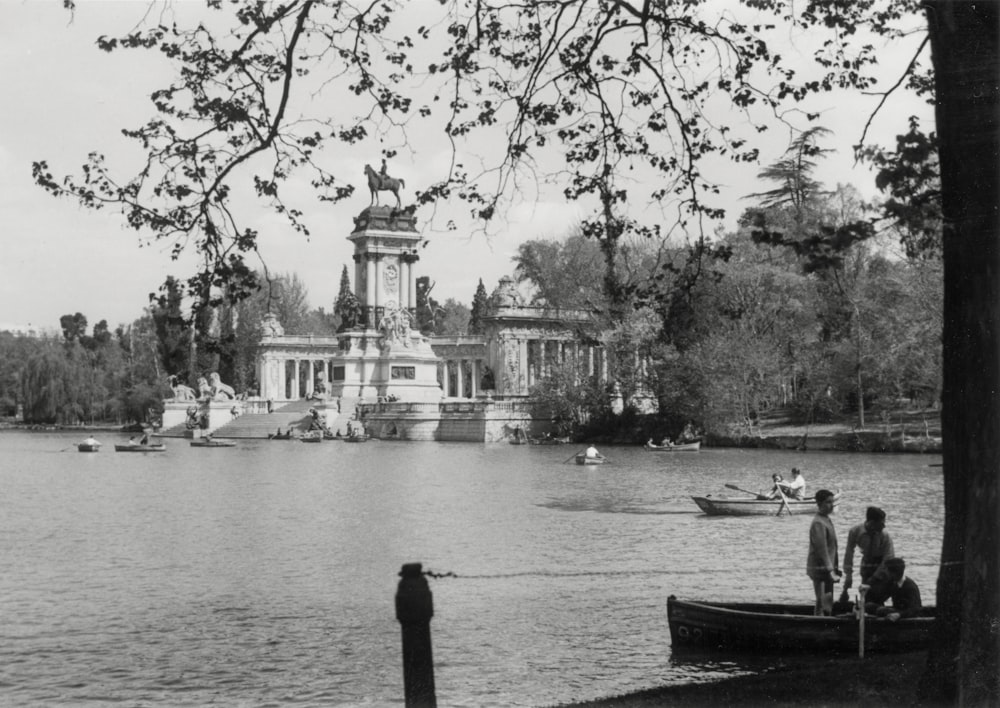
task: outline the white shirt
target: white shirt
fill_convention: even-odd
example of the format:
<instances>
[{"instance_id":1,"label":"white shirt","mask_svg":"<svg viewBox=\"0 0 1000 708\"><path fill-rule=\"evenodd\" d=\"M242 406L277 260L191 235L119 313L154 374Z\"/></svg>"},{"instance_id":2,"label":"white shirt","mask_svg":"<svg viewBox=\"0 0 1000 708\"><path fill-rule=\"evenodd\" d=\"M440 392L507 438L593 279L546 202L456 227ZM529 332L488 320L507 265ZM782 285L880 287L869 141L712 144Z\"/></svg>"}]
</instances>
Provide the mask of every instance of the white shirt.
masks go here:
<instances>
[{"instance_id":1,"label":"white shirt","mask_svg":"<svg viewBox=\"0 0 1000 708\"><path fill-rule=\"evenodd\" d=\"M592 445L586 449L586 457L591 458L595 458L599 456L597 449Z\"/></svg>"},{"instance_id":2,"label":"white shirt","mask_svg":"<svg viewBox=\"0 0 1000 708\"><path fill-rule=\"evenodd\" d=\"M805 494L805 481L801 474L797 475L794 475L792 480L787 484L788 494L797 498L804 498Z\"/></svg>"}]
</instances>

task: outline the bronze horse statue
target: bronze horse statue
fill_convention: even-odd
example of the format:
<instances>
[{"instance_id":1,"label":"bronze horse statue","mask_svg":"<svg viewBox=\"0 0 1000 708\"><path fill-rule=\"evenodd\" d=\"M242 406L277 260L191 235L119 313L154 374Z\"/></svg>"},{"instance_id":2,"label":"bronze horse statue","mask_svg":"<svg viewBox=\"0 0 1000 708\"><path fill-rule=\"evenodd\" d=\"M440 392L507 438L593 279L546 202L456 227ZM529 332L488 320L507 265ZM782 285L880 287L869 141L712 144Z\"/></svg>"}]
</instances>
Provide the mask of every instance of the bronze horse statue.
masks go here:
<instances>
[{"instance_id":1,"label":"bronze horse statue","mask_svg":"<svg viewBox=\"0 0 1000 708\"><path fill-rule=\"evenodd\" d=\"M401 205L399 194L400 188L405 188L405 184L404 180L385 176L377 172L368 164L366 164L364 170L368 180L368 184L371 194L371 204L374 205L378 203L378 191L388 191L392 192L396 199L398 209Z\"/></svg>"}]
</instances>

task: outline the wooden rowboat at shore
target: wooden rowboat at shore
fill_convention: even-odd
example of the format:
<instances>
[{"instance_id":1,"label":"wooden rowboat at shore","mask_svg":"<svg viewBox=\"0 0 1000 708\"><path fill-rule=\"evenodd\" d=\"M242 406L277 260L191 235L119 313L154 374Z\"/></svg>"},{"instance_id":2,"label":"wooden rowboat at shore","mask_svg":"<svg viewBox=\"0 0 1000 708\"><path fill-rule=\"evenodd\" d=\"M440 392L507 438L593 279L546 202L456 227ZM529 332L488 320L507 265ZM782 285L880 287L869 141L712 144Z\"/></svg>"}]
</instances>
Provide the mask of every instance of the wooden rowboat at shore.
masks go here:
<instances>
[{"instance_id":1,"label":"wooden rowboat at shore","mask_svg":"<svg viewBox=\"0 0 1000 708\"><path fill-rule=\"evenodd\" d=\"M676 650L683 647L724 650L775 651L859 652L859 627L852 603L834 603L834 616L822 617L813 615L813 605L685 601L670 595L666 604L672 647ZM921 616L893 621L866 615L864 623L864 651L889 652L921 650L928 648L937 608L924 606Z\"/></svg>"},{"instance_id":2,"label":"wooden rowboat at shore","mask_svg":"<svg viewBox=\"0 0 1000 708\"><path fill-rule=\"evenodd\" d=\"M816 504L814 498L810 497L802 500L787 498L787 507L780 497L772 500L762 500L751 497L738 497L720 496L716 497L709 495L704 497L698 496L692 496L693 500L703 512L710 515L747 516L773 516L780 513L798 514L816 513ZM834 503L839 503L840 497L840 490L835 490Z\"/></svg>"}]
</instances>

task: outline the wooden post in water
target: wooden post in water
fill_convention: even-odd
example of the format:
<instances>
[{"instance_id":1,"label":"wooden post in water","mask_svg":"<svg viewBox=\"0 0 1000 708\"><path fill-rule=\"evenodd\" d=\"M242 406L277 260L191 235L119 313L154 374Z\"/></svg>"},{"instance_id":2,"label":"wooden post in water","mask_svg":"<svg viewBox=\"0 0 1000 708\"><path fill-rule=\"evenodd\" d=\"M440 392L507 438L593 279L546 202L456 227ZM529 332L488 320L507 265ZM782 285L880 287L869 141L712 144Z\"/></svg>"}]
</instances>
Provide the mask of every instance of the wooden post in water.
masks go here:
<instances>
[{"instance_id":1,"label":"wooden post in water","mask_svg":"<svg viewBox=\"0 0 1000 708\"><path fill-rule=\"evenodd\" d=\"M397 620L401 623L405 704L406 708L436 708L436 702L430 628L430 621L433 615L432 593L422 572L422 563L403 564L399 574L401 578L395 599Z\"/></svg>"}]
</instances>

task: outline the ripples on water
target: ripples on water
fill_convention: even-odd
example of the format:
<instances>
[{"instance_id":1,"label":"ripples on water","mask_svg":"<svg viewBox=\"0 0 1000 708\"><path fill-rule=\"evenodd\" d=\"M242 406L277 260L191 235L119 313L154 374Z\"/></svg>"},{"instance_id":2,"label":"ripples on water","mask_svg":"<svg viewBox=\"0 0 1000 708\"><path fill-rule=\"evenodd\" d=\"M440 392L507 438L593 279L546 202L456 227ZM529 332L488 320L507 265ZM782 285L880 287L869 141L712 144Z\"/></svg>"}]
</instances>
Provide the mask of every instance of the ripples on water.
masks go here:
<instances>
[{"instance_id":1,"label":"ripples on water","mask_svg":"<svg viewBox=\"0 0 1000 708\"><path fill-rule=\"evenodd\" d=\"M402 705L400 642L393 601L400 565L423 561L425 569L458 576L431 579L435 610L432 628L438 702L440 706L541 706L612 695L673 682L699 681L758 668L723 657L671 657L664 602L669 593L688 598L811 602L811 584L803 573L809 516L744 518L704 517L689 496L727 493L726 482L751 490L766 486L772 472L801 467L812 492L822 486L844 490L843 503L834 517L841 543L870 503L885 507L893 540L928 603L933 602L943 514L940 457L724 450L668 455L631 448L607 448L612 463L597 468L563 464L572 447L373 442L363 445L252 441L233 449L192 449L182 440L169 440L167 453L143 456L113 453L109 434L101 454L76 454L72 435L5 433L0 436L0 528L4 549L0 578L0 704L16 705L284 706L289 705Z\"/></svg>"}]
</instances>

